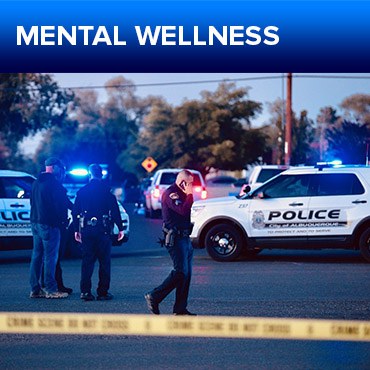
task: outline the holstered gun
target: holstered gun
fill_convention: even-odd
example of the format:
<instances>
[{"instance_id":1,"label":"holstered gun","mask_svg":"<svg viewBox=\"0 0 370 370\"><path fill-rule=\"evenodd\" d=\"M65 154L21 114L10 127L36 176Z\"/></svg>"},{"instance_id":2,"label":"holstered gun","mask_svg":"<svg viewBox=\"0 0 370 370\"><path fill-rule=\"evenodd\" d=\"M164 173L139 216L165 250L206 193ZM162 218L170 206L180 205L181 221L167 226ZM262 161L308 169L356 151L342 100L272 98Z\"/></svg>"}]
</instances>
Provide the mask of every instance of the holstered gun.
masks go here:
<instances>
[{"instance_id":1,"label":"holstered gun","mask_svg":"<svg viewBox=\"0 0 370 370\"><path fill-rule=\"evenodd\" d=\"M167 247L173 247L175 244L175 238L177 234L178 234L177 229L173 228L171 229L167 229L164 225L162 228L164 235L164 245Z\"/></svg>"}]
</instances>

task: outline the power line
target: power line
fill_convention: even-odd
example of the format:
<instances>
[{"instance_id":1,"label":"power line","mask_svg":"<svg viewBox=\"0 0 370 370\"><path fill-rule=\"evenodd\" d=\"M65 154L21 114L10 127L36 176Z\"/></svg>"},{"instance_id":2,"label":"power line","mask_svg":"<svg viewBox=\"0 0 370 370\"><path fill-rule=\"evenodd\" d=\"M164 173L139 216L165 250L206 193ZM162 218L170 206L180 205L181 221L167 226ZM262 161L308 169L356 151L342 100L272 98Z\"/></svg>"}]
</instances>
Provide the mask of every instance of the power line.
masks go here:
<instances>
[{"instance_id":1,"label":"power line","mask_svg":"<svg viewBox=\"0 0 370 370\"><path fill-rule=\"evenodd\" d=\"M132 84L124 84L118 85L100 86L66 87L65 89L77 90L78 89L89 89L112 88L116 88L139 87L149 87L162 86L181 85L204 84L210 83L231 82L243 81L256 80L261 80L282 79L281 75L277 76L266 76L242 78L229 79L227 78L223 79L207 80L187 81L167 82L152 83Z\"/></svg>"},{"instance_id":2,"label":"power line","mask_svg":"<svg viewBox=\"0 0 370 370\"><path fill-rule=\"evenodd\" d=\"M280 75L270 76L263 76L240 78L234 78L230 79L228 78L223 79L205 80L182 81L172 82L146 83L138 84L123 84L119 85L99 86L89 86L69 87L65 87L65 89L76 90L90 89L113 88L143 87L167 86L176 85L181 85L204 84L210 83L231 82L248 81L265 80L280 79L285 76ZM293 78L326 78L359 79L370 79L370 76L362 76L328 75L299 75L293 74Z\"/></svg>"},{"instance_id":3,"label":"power line","mask_svg":"<svg viewBox=\"0 0 370 370\"><path fill-rule=\"evenodd\" d=\"M172 82L144 83L134 84L136 83L128 84L123 84L104 86L106 85L80 86L64 87L60 87L60 89L71 90L91 90L100 89L119 88L142 87L170 86L181 85L192 85L213 83L230 82L251 81L266 80L281 79L287 76L279 74L280 75L268 76L262 76L239 78L231 78L207 80L178 81ZM361 76L339 75L309 75L293 74L293 78L310 78L333 79L370 79L370 76L360 75ZM0 91L8 91L21 90L16 88L4 88L0 87ZM37 90L39 88L35 87L33 88L28 88L27 91Z\"/></svg>"}]
</instances>

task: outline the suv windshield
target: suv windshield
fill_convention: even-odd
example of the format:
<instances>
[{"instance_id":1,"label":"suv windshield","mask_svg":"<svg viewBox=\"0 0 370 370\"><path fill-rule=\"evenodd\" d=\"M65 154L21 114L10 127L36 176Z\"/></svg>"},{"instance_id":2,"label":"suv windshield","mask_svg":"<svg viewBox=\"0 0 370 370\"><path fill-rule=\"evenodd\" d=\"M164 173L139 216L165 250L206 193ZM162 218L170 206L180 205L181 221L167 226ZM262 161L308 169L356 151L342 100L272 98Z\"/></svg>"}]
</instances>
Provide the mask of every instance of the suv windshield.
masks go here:
<instances>
[{"instance_id":1,"label":"suv windshield","mask_svg":"<svg viewBox=\"0 0 370 370\"><path fill-rule=\"evenodd\" d=\"M261 171L257 178L256 182L260 183L264 183L265 182L271 178L286 170L287 169L261 169Z\"/></svg>"},{"instance_id":2,"label":"suv windshield","mask_svg":"<svg viewBox=\"0 0 370 370\"><path fill-rule=\"evenodd\" d=\"M20 199L25 198L30 198L32 184L35 179L29 176L25 176L23 177L2 177L2 185L0 179L0 193L4 193L1 196L4 198L16 198Z\"/></svg>"}]
</instances>

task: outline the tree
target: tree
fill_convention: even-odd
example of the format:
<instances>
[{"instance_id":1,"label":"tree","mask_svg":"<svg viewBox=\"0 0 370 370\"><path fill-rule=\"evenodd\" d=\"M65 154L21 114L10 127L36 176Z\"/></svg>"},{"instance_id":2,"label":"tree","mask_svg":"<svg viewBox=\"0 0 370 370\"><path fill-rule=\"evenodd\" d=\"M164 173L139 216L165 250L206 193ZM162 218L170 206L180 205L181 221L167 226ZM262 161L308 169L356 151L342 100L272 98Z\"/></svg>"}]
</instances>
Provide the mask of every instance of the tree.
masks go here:
<instances>
[{"instance_id":1,"label":"tree","mask_svg":"<svg viewBox=\"0 0 370 370\"><path fill-rule=\"evenodd\" d=\"M161 99L154 101L150 111L144 120L143 129L140 133L139 144L146 154L154 157L161 167L185 167L199 170L204 174L208 173L211 168L232 170L241 169L250 161L254 161L265 151L265 137L260 130L250 130L250 119L261 111L261 104L247 99L248 89L236 88L235 84L223 82L219 85L215 92L204 91L200 100L185 101L181 106L173 107Z\"/></svg>"},{"instance_id":2,"label":"tree","mask_svg":"<svg viewBox=\"0 0 370 370\"><path fill-rule=\"evenodd\" d=\"M317 117L317 124L316 128L314 132L314 137L312 145L311 144L312 149L316 150L316 161L324 161L326 152L328 149L328 142L325 137L326 135L326 130L333 126L337 122L342 118L337 115L337 111L333 108L329 106L320 109L320 113Z\"/></svg>"},{"instance_id":3,"label":"tree","mask_svg":"<svg viewBox=\"0 0 370 370\"><path fill-rule=\"evenodd\" d=\"M370 131L368 126L364 124L359 124L354 122L344 121L332 127L326 131L326 136L329 146L327 156L327 160L341 159L344 164L365 164L366 160L366 143L370 136Z\"/></svg>"},{"instance_id":4,"label":"tree","mask_svg":"<svg viewBox=\"0 0 370 370\"><path fill-rule=\"evenodd\" d=\"M305 110L301 112L299 120L293 120L292 133L292 156L291 161L292 165L307 164L312 161L312 157L310 144L312 143L313 139L313 121L307 117L309 116Z\"/></svg>"},{"instance_id":5,"label":"tree","mask_svg":"<svg viewBox=\"0 0 370 370\"><path fill-rule=\"evenodd\" d=\"M78 92L69 113L71 120L62 127L53 127L46 136L38 155L41 158L52 154L57 155L64 160L65 164L69 167L76 165L87 165L93 163L103 163L108 164L114 181L121 181L127 166L125 157L119 155L126 151L130 144L135 143L142 117L147 109L149 98L142 99L135 96L135 88L131 82L121 76L106 82L107 101L99 103L97 93L90 90Z\"/></svg>"},{"instance_id":6,"label":"tree","mask_svg":"<svg viewBox=\"0 0 370 370\"><path fill-rule=\"evenodd\" d=\"M344 99L340 105L343 110L344 108L346 119L352 119L358 122L370 124L370 94L354 94Z\"/></svg>"},{"instance_id":7,"label":"tree","mask_svg":"<svg viewBox=\"0 0 370 370\"><path fill-rule=\"evenodd\" d=\"M73 94L69 91L61 89L51 76L46 74L0 74L0 125L3 133L0 139L0 163L2 167L9 167L19 162L21 155L18 149L19 144L24 138L41 130L56 126L61 126L65 120L67 115L68 105L73 98Z\"/></svg>"},{"instance_id":8,"label":"tree","mask_svg":"<svg viewBox=\"0 0 370 370\"><path fill-rule=\"evenodd\" d=\"M284 119L283 117L285 109L285 103L282 99L278 99L273 102L267 104L268 110L271 115L269 122L263 129L267 137L267 144L271 151L270 158L265 162L275 164L282 164L284 153ZM294 111L292 114L293 123L295 119Z\"/></svg>"}]
</instances>

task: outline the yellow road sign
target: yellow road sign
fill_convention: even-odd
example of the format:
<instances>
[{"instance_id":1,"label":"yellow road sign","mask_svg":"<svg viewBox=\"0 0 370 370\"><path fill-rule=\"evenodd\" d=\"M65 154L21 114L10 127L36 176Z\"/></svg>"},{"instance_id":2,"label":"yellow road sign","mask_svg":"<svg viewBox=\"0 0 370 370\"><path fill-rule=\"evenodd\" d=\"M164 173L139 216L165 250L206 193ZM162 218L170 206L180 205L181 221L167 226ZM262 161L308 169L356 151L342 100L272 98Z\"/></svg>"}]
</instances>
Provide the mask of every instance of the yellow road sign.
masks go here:
<instances>
[{"instance_id":1,"label":"yellow road sign","mask_svg":"<svg viewBox=\"0 0 370 370\"><path fill-rule=\"evenodd\" d=\"M147 157L141 164L147 172L152 172L157 166L158 165L156 161L151 157Z\"/></svg>"}]
</instances>

